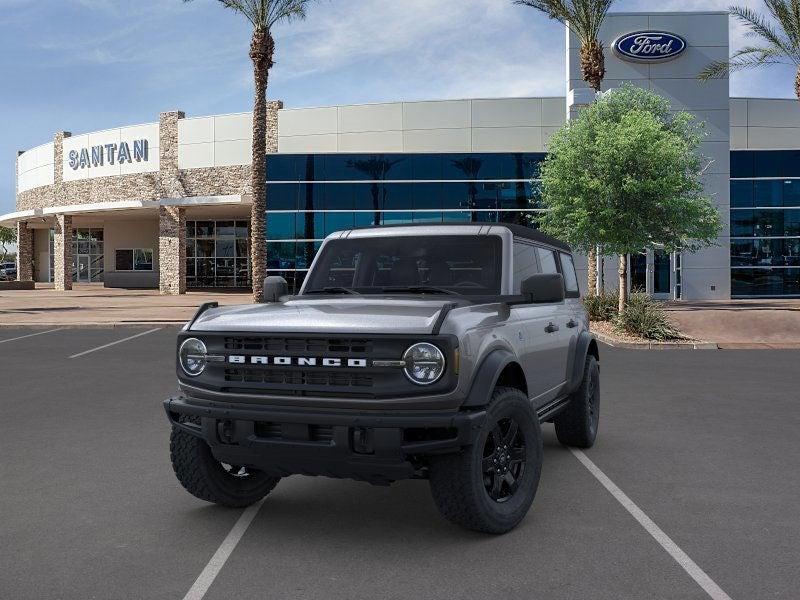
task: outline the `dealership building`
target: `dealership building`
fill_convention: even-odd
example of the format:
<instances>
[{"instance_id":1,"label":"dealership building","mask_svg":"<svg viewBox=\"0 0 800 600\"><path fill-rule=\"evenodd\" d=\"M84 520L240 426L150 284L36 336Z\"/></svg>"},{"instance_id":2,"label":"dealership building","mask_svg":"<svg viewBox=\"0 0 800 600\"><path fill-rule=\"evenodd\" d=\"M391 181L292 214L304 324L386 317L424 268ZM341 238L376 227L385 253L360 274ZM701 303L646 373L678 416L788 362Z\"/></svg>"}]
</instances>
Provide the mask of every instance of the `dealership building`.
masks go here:
<instances>
[{"instance_id":1,"label":"dealership building","mask_svg":"<svg viewBox=\"0 0 800 600\"><path fill-rule=\"evenodd\" d=\"M283 275L294 289L301 283L323 238L334 231L372 225L426 222L530 223L539 207L537 175L550 135L594 97L580 78L577 40L567 32L565 96L401 102L290 109L275 101L269 103L267 143L267 241L269 274ZM70 289L74 281L124 288L155 288L172 295L193 288L250 287L250 171L252 126L250 113L192 117L174 111L161 113L157 122L75 135L65 132L17 156L16 212L0 216L0 224L18 228L18 279L53 283L56 289ZM666 253L655 248L630 257L630 282L657 297L692 300L800 296L800 104L795 100L730 97L728 79L700 83L695 77L709 62L729 57L729 24L726 12L690 13L610 13L601 35L606 47L606 89L628 82L653 90L706 123L707 136L700 149L710 162L703 176L705 191L719 211L724 225L716 245L694 253ZM616 260L607 260L607 280L616 283Z\"/></svg>"}]
</instances>

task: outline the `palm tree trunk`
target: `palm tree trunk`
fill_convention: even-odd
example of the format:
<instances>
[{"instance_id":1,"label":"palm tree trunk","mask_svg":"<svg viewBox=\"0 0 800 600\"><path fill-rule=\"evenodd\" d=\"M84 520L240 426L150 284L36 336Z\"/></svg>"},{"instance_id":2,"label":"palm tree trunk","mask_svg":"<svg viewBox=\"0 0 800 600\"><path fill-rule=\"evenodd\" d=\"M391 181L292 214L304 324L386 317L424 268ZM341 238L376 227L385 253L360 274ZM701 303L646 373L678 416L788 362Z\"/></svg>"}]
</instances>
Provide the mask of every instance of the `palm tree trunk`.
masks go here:
<instances>
[{"instance_id":1,"label":"palm tree trunk","mask_svg":"<svg viewBox=\"0 0 800 600\"><path fill-rule=\"evenodd\" d=\"M593 40L582 44L580 51L580 61L582 76L585 82L596 92L600 92L602 81L605 75L604 56L602 44L597 40Z\"/></svg>"},{"instance_id":2,"label":"palm tree trunk","mask_svg":"<svg viewBox=\"0 0 800 600\"><path fill-rule=\"evenodd\" d=\"M604 56L602 44L598 40L593 40L582 44L580 52L580 61L582 76L585 82L596 92L600 92L602 81L605 75ZM590 248L588 256L588 288L587 295L596 295L598 274L597 271L597 259L596 248Z\"/></svg>"},{"instance_id":3,"label":"palm tree trunk","mask_svg":"<svg viewBox=\"0 0 800 600\"><path fill-rule=\"evenodd\" d=\"M272 59L274 51L274 42L269 31L256 29L253 34L250 51L250 56L253 62L255 91L253 115L252 164L252 176L251 183L252 195L251 218L251 259L253 302L259 303L264 301L264 279L266 275L266 115L266 98L269 70L272 66Z\"/></svg>"},{"instance_id":4,"label":"palm tree trunk","mask_svg":"<svg viewBox=\"0 0 800 600\"><path fill-rule=\"evenodd\" d=\"M619 278L619 298L618 311L621 315L627 304L628 300L627 273L627 255L619 255L619 262L618 270Z\"/></svg>"},{"instance_id":5,"label":"palm tree trunk","mask_svg":"<svg viewBox=\"0 0 800 600\"><path fill-rule=\"evenodd\" d=\"M798 68L795 80L795 90L796 96L800 101L800 68Z\"/></svg>"}]
</instances>

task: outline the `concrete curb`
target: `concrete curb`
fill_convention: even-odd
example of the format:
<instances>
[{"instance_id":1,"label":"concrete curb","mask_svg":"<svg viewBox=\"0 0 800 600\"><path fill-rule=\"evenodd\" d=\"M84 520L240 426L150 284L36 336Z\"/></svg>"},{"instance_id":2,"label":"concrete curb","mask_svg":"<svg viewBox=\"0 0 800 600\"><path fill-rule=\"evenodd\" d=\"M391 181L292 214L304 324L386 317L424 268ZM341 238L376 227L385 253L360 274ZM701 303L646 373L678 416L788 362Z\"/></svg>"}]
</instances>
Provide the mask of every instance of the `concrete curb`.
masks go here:
<instances>
[{"instance_id":1,"label":"concrete curb","mask_svg":"<svg viewBox=\"0 0 800 600\"><path fill-rule=\"evenodd\" d=\"M176 327L185 325L189 319L177 321L147 321L113 322L66 323L0 323L0 330L7 329L31 329L35 330L46 329L105 329L136 327Z\"/></svg>"},{"instance_id":2,"label":"concrete curb","mask_svg":"<svg viewBox=\"0 0 800 600\"><path fill-rule=\"evenodd\" d=\"M605 344L616 348L642 350L715 350L719 349L718 343L710 342L627 342L621 341L596 331L591 331L597 340Z\"/></svg>"}]
</instances>

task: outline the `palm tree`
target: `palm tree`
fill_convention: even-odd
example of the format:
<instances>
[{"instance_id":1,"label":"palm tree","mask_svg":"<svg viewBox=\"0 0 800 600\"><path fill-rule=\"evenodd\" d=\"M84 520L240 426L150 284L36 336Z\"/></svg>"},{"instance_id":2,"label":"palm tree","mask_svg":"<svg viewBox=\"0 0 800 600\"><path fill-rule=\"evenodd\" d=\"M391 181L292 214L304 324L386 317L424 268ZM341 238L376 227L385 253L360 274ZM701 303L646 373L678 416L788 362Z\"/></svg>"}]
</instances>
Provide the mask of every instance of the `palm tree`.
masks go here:
<instances>
[{"instance_id":1,"label":"palm tree","mask_svg":"<svg viewBox=\"0 0 800 600\"><path fill-rule=\"evenodd\" d=\"M595 92L600 92L605 72L603 45L599 38L599 32L605 18L614 0L514 0L515 4L532 7L544 13L550 18L562 22L580 41L580 63L582 78ZM588 294L594 294L597 287L597 252L593 246L588 255Z\"/></svg>"},{"instance_id":2,"label":"palm tree","mask_svg":"<svg viewBox=\"0 0 800 600\"><path fill-rule=\"evenodd\" d=\"M272 34L272 27L281 22L305 18L307 5L313 0L217 0L226 8L234 10L246 18L253 28L249 55L253 63L255 91L253 118L252 165L252 189L251 226L252 230L251 251L251 258L253 297L254 302L263 302L263 285L266 272L266 234L265 223L266 199L266 132L267 128L266 99L269 71L274 64L275 43Z\"/></svg>"},{"instance_id":3,"label":"palm tree","mask_svg":"<svg viewBox=\"0 0 800 600\"><path fill-rule=\"evenodd\" d=\"M750 8L734 6L729 9L731 14L744 24L748 30L747 36L758 39L761 45L750 45L740 49L733 54L728 61L716 61L707 66L699 75L700 80L723 77L734 71L774 64L790 64L796 68L795 93L800 100L800 0L764 0L770 17L766 18Z\"/></svg>"}]
</instances>

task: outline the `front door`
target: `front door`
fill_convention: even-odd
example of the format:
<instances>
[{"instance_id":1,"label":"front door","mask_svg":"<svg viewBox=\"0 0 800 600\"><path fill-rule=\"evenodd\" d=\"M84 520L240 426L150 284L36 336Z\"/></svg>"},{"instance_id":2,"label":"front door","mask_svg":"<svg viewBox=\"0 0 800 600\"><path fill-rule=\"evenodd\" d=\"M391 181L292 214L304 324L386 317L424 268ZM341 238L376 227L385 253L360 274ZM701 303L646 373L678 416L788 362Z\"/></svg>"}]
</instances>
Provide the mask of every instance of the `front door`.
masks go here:
<instances>
[{"instance_id":1,"label":"front door","mask_svg":"<svg viewBox=\"0 0 800 600\"><path fill-rule=\"evenodd\" d=\"M667 299L671 298L671 275L672 271L670 254L661 249L655 249L653 252L653 271L652 275L653 279L652 296L658 299Z\"/></svg>"},{"instance_id":2,"label":"front door","mask_svg":"<svg viewBox=\"0 0 800 600\"><path fill-rule=\"evenodd\" d=\"M79 255L77 258L77 282L90 282L90 257L87 255Z\"/></svg>"}]
</instances>

